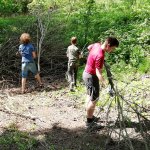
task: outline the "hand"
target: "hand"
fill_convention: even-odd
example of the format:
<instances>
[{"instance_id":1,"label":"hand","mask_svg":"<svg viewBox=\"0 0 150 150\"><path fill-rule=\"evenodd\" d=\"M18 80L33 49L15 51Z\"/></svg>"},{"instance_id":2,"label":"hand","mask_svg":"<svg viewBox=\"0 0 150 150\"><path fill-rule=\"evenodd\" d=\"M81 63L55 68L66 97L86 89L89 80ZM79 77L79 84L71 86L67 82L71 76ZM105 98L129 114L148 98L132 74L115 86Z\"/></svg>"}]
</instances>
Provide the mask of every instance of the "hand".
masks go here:
<instances>
[{"instance_id":1,"label":"hand","mask_svg":"<svg viewBox=\"0 0 150 150\"><path fill-rule=\"evenodd\" d=\"M79 58L83 58L83 53L82 51L79 55Z\"/></svg>"},{"instance_id":2,"label":"hand","mask_svg":"<svg viewBox=\"0 0 150 150\"><path fill-rule=\"evenodd\" d=\"M103 80L101 82L102 87L106 88L108 84L108 81L103 78Z\"/></svg>"},{"instance_id":3,"label":"hand","mask_svg":"<svg viewBox=\"0 0 150 150\"><path fill-rule=\"evenodd\" d=\"M107 85L104 79L101 84L104 89Z\"/></svg>"},{"instance_id":4,"label":"hand","mask_svg":"<svg viewBox=\"0 0 150 150\"><path fill-rule=\"evenodd\" d=\"M16 55L16 56L20 56L20 54L17 50Z\"/></svg>"}]
</instances>

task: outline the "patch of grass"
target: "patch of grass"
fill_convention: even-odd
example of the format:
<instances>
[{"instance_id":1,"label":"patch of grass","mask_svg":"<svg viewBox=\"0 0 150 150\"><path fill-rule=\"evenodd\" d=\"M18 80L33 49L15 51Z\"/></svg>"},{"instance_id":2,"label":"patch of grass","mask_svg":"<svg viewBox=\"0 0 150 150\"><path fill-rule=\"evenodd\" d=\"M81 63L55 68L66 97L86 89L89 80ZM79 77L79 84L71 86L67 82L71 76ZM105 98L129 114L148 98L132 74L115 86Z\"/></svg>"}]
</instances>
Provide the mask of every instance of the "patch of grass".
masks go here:
<instances>
[{"instance_id":1,"label":"patch of grass","mask_svg":"<svg viewBox=\"0 0 150 150\"><path fill-rule=\"evenodd\" d=\"M8 129L5 130L1 136L0 134L0 149L6 150L9 149L11 149L26 150L31 149L36 149L36 147L37 143L39 142L28 133L27 132L23 132L19 131L16 125L14 124L13 124L9 126Z\"/></svg>"},{"instance_id":2,"label":"patch of grass","mask_svg":"<svg viewBox=\"0 0 150 150\"><path fill-rule=\"evenodd\" d=\"M143 59L143 60L139 65L138 70L142 73L146 73L150 72L150 59L146 58L148 59Z\"/></svg>"}]
</instances>

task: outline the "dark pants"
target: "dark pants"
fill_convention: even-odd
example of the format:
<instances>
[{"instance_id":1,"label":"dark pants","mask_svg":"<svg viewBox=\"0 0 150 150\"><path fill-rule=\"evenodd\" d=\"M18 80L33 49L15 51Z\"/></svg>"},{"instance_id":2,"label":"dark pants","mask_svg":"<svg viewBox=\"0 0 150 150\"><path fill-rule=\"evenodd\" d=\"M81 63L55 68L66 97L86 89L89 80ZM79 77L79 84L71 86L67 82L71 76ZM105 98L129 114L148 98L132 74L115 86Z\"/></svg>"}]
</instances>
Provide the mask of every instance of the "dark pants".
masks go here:
<instances>
[{"instance_id":1,"label":"dark pants","mask_svg":"<svg viewBox=\"0 0 150 150\"><path fill-rule=\"evenodd\" d=\"M73 88L73 86L76 86L77 78L77 76L78 66L76 62L68 62L68 72L67 70L68 76L68 81L70 84L70 88Z\"/></svg>"},{"instance_id":2,"label":"dark pants","mask_svg":"<svg viewBox=\"0 0 150 150\"><path fill-rule=\"evenodd\" d=\"M83 78L87 91L87 95L91 96L90 97L90 100L93 101L98 100L99 96L99 89L100 91L99 81L98 77L96 75L92 75L84 71L83 74Z\"/></svg>"}]
</instances>

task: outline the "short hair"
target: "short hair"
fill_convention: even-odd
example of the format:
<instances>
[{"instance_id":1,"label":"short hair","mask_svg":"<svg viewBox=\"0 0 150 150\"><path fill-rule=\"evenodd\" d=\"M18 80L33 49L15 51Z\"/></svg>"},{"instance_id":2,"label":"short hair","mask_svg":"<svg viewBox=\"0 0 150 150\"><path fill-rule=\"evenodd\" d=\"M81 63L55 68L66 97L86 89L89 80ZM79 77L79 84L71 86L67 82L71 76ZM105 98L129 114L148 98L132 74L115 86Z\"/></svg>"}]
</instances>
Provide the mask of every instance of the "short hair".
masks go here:
<instances>
[{"instance_id":1,"label":"short hair","mask_svg":"<svg viewBox=\"0 0 150 150\"><path fill-rule=\"evenodd\" d=\"M110 47L114 46L118 47L119 45L119 41L114 37L108 37L106 40Z\"/></svg>"},{"instance_id":2,"label":"short hair","mask_svg":"<svg viewBox=\"0 0 150 150\"><path fill-rule=\"evenodd\" d=\"M30 34L27 33L23 33L20 37L20 42L23 44L28 44L31 40Z\"/></svg>"},{"instance_id":3,"label":"short hair","mask_svg":"<svg viewBox=\"0 0 150 150\"><path fill-rule=\"evenodd\" d=\"M76 37L72 37L71 39L71 43L74 44L78 43L77 42L77 38Z\"/></svg>"}]
</instances>

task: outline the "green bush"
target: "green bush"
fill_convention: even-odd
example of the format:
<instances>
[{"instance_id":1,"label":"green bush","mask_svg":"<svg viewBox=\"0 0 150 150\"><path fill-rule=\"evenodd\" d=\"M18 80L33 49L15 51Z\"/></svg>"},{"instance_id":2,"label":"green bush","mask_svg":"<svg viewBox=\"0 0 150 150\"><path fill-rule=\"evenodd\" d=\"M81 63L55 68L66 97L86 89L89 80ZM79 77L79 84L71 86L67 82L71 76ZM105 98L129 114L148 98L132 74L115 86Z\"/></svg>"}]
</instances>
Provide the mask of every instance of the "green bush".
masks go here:
<instances>
[{"instance_id":1,"label":"green bush","mask_svg":"<svg viewBox=\"0 0 150 150\"><path fill-rule=\"evenodd\" d=\"M148 18L150 14L149 1L145 0L141 2L140 0L134 1L109 1L109 6L108 8L106 2L99 2L97 6L97 1L86 0L82 6L80 3L80 8L76 9L69 17L69 22L67 36L70 37L73 35L77 36L79 40L79 44L82 48L86 43L90 43L99 41L103 41L106 37L110 36L114 36L118 38L120 42L119 48L111 55L107 56L107 60L111 63L118 63L124 61L127 65L129 64L134 67L138 67L141 61L145 58L145 53L149 54L149 43L150 29L149 25L150 21Z\"/></svg>"},{"instance_id":2,"label":"green bush","mask_svg":"<svg viewBox=\"0 0 150 150\"><path fill-rule=\"evenodd\" d=\"M150 72L150 59L148 58L143 59L139 64L138 69L138 70L143 73L147 73Z\"/></svg>"}]
</instances>

